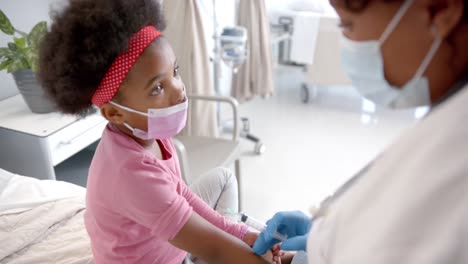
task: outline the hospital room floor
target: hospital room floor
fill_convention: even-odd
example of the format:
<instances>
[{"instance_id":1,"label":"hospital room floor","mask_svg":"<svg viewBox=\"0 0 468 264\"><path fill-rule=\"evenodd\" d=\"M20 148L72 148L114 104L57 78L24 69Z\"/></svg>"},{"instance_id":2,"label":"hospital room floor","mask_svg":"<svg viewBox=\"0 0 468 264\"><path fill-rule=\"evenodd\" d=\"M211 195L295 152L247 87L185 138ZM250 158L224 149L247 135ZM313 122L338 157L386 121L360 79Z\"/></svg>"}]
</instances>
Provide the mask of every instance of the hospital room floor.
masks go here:
<instances>
[{"instance_id":1,"label":"hospital room floor","mask_svg":"<svg viewBox=\"0 0 468 264\"><path fill-rule=\"evenodd\" d=\"M361 97L350 87L319 87L315 98L305 105L300 100L300 87L303 74L298 68L283 67L275 71L276 94L267 100L259 98L240 105L241 116L249 117L252 134L259 136L266 146L266 152L262 155L253 154L254 144L243 139L242 147L241 168L242 208L244 212L265 221L276 212L282 210L299 210L308 211L310 207L317 204L380 152L406 128L415 122L414 111L378 111L374 119L361 114ZM92 150L87 149L56 167L57 178L85 186L88 167L93 155Z\"/></svg>"},{"instance_id":2,"label":"hospital room floor","mask_svg":"<svg viewBox=\"0 0 468 264\"><path fill-rule=\"evenodd\" d=\"M266 220L276 212L282 210L298 210L309 211L311 206L316 205L340 185L371 160L404 130L415 123L414 111L385 111L379 108L373 118L361 114L362 99L352 87L319 87L315 98L306 104L300 102L300 85L304 75L300 70L283 67L277 70L275 75L276 94L267 100L258 99L242 104L240 108L241 116L250 117L251 133L261 138L267 149L263 155L253 155L253 143L244 141L241 168L242 205L243 211L262 220Z\"/></svg>"}]
</instances>

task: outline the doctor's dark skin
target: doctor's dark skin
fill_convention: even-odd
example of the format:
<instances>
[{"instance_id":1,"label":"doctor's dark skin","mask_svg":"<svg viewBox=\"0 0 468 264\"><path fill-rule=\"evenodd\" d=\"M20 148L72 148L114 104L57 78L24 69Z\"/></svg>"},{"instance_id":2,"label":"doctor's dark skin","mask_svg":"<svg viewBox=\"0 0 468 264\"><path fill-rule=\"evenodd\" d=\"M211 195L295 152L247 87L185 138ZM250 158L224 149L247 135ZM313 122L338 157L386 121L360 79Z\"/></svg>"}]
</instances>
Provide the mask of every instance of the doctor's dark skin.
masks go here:
<instances>
[{"instance_id":1,"label":"doctor's dark skin","mask_svg":"<svg viewBox=\"0 0 468 264\"><path fill-rule=\"evenodd\" d=\"M185 87L179 74L176 57L169 43L165 38L160 36L153 41L145 50L130 71L113 100L119 104L138 111L146 113L149 108L167 108L184 102L186 99ZM135 128L142 130L147 131L147 117L139 114L130 112L108 103L101 105L101 111L102 115L117 127L121 131L131 137L143 146L150 146L155 140L145 141L134 136L130 130L124 126L124 122Z\"/></svg>"},{"instance_id":2,"label":"doctor's dark skin","mask_svg":"<svg viewBox=\"0 0 468 264\"><path fill-rule=\"evenodd\" d=\"M407 83L415 74L429 50L436 37L441 37L444 41L424 74L429 80L430 85L431 99L433 103L440 100L456 82L465 71L468 65L468 53L465 44L468 40L468 27L464 13L464 0L415 0L395 29L381 47L382 54L384 62L385 76L388 82L395 86L400 87ZM330 0L340 17L343 34L350 39L358 41L378 40L393 17L401 6L403 1L394 1L372 0L365 6L359 10L355 11L346 6L346 2L365 2L361 0Z\"/></svg>"}]
</instances>

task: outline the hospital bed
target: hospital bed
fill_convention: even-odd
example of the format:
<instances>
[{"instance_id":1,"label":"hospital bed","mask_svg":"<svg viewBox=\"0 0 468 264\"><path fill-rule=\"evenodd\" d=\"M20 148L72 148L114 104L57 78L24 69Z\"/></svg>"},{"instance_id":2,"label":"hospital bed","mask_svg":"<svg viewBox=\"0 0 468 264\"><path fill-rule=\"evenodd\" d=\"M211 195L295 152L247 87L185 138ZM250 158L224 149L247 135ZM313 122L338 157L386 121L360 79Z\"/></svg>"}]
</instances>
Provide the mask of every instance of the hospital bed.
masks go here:
<instances>
[{"instance_id":1,"label":"hospital bed","mask_svg":"<svg viewBox=\"0 0 468 264\"><path fill-rule=\"evenodd\" d=\"M286 65L300 67L306 72L304 81L301 88L301 98L304 103L308 102L311 98L311 94L316 94L317 86L340 85L350 85L351 83L341 68L339 45L339 39L341 32L338 26L339 20L336 14L328 12L317 12L286 9L269 9L270 21L271 41L274 46L276 62L281 65Z\"/></svg>"},{"instance_id":2,"label":"hospital bed","mask_svg":"<svg viewBox=\"0 0 468 264\"><path fill-rule=\"evenodd\" d=\"M34 178L17 175L1 169L0 170L0 263L68 263L83 264L94 263L89 239L84 224L83 215L85 211L85 189L71 183L49 180L39 180Z\"/></svg>"},{"instance_id":3,"label":"hospital bed","mask_svg":"<svg viewBox=\"0 0 468 264\"><path fill-rule=\"evenodd\" d=\"M83 215L85 211L85 188L66 182L51 180L40 180L42 175L30 175L36 178L22 176L0 169L0 264L11 263L74 263L78 264L93 263L92 253L88 236L83 221ZM180 162L183 180L188 184L194 181L196 177L216 167L226 167L234 163L237 178L240 184L239 151L240 143L239 138L237 101L227 97L203 96L189 95L189 100L196 100L222 102L229 104L232 108L234 127L231 138L218 138L189 136L180 136L174 139ZM190 121L187 126L190 132ZM239 189L239 200L241 194Z\"/></svg>"},{"instance_id":4,"label":"hospital bed","mask_svg":"<svg viewBox=\"0 0 468 264\"><path fill-rule=\"evenodd\" d=\"M94 263L89 238L84 225L83 216L85 209L85 188L66 182L51 180L39 180L44 175L29 175L33 177L22 176L0 169L0 264L13 263L68 263L81 264ZM181 136L174 140L180 160L183 179L189 184L197 176L215 167L224 166L234 163L239 183L240 181L239 156L239 138L237 102L233 99L222 97L189 95L190 100L197 100L221 102L229 104L232 108L233 120L235 120L232 138L215 138L190 136ZM190 130L190 122L187 129Z\"/></svg>"}]
</instances>

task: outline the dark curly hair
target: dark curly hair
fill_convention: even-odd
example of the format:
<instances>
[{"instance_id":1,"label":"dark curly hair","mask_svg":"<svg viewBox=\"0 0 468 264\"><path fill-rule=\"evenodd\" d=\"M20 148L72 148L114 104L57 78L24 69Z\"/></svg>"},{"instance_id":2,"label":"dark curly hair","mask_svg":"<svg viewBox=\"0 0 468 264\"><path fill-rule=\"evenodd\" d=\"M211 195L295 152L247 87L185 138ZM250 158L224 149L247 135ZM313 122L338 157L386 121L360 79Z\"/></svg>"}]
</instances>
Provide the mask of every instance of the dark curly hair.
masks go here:
<instances>
[{"instance_id":1,"label":"dark curly hair","mask_svg":"<svg viewBox=\"0 0 468 264\"><path fill-rule=\"evenodd\" d=\"M95 111L91 101L92 96L112 63L118 55L127 50L129 39L144 26L151 25L155 26L158 30L163 31L166 25L160 2L156 0L70 0L69 4L62 11L53 13L53 23L51 29L43 39L40 51L40 67L38 78L43 88L56 104L59 110L64 113L84 116Z\"/></svg>"},{"instance_id":2,"label":"dark curly hair","mask_svg":"<svg viewBox=\"0 0 468 264\"><path fill-rule=\"evenodd\" d=\"M334 0L334 2L338 4L343 6L352 12L359 12L365 9L370 2L375 1L373 0ZM468 0L464 0L465 7L464 11L463 20L464 22L468 22ZM401 1L403 0L384 0L382 1L387 2Z\"/></svg>"}]
</instances>

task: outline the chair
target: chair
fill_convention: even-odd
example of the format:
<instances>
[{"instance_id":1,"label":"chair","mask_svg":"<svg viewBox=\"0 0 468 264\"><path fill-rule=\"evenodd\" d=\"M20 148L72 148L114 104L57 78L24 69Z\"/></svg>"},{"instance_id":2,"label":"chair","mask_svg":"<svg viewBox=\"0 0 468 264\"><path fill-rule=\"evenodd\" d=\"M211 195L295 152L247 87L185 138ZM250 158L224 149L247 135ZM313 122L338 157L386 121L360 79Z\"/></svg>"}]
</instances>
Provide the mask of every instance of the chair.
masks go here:
<instances>
[{"instance_id":1,"label":"chair","mask_svg":"<svg viewBox=\"0 0 468 264\"><path fill-rule=\"evenodd\" d=\"M234 122L233 127L232 138L210 137L186 135L188 136L178 136L174 138L174 142L179 158L182 176L186 183L189 184L197 177L216 167L226 167L234 163L235 165L235 174L238 182L239 204L239 208L241 205L241 190L240 163L239 159L240 153L239 128L238 103L235 99L230 97L212 96L188 95L189 102L195 100L222 103L228 103L232 108L233 118ZM190 124L186 125L190 134Z\"/></svg>"}]
</instances>

